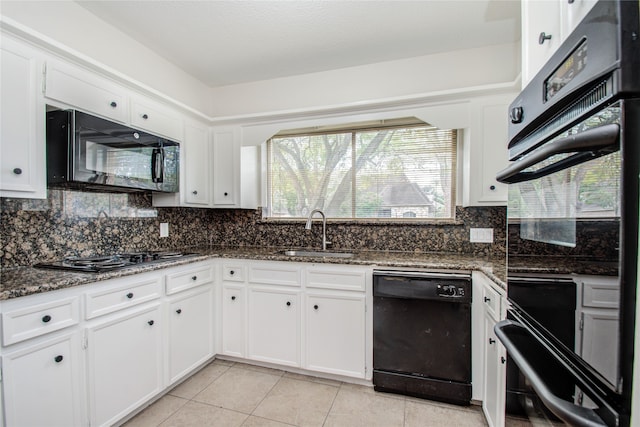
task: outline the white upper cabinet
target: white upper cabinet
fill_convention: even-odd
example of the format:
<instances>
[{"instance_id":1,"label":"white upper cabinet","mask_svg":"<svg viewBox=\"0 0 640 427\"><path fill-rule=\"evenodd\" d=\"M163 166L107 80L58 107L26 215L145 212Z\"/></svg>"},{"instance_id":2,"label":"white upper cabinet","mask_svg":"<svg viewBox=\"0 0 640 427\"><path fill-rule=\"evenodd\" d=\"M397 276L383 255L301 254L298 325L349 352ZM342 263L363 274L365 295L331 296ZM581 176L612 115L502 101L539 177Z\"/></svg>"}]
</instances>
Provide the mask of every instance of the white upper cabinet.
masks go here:
<instances>
[{"instance_id":1,"label":"white upper cabinet","mask_svg":"<svg viewBox=\"0 0 640 427\"><path fill-rule=\"evenodd\" d=\"M241 150L240 127L232 127L228 128L214 128L212 133L213 137L213 207L229 208L240 207L240 183L241 165L240 158Z\"/></svg>"},{"instance_id":2,"label":"white upper cabinet","mask_svg":"<svg viewBox=\"0 0 640 427\"><path fill-rule=\"evenodd\" d=\"M522 88L530 81L592 8L598 0L522 0L521 6L522 22Z\"/></svg>"},{"instance_id":3,"label":"white upper cabinet","mask_svg":"<svg viewBox=\"0 0 640 427\"><path fill-rule=\"evenodd\" d=\"M166 137L175 141L182 141L183 137L183 125L181 117L174 111L163 105L141 97L134 97L131 101L131 113L130 122L132 127L144 130L157 135Z\"/></svg>"},{"instance_id":4,"label":"white upper cabinet","mask_svg":"<svg viewBox=\"0 0 640 427\"><path fill-rule=\"evenodd\" d=\"M564 19L562 19L562 30L564 37L568 36L582 20L598 1L596 0L567 0L562 2L562 15Z\"/></svg>"},{"instance_id":5,"label":"white upper cabinet","mask_svg":"<svg viewBox=\"0 0 640 427\"><path fill-rule=\"evenodd\" d=\"M496 181L496 174L508 166L508 106L518 94L514 93L474 99L470 104L470 127L463 132L462 151L463 164L462 162L463 174L462 197L464 206L480 206L505 205L507 201L507 185Z\"/></svg>"},{"instance_id":6,"label":"white upper cabinet","mask_svg":"<svg viewBox=\"0 0 640 427\"><path fill-rule=\"evenodd\" d=\"M47 61L45 96L50 99L105 118L119 122L127 123L129 118L129 98L126 90L114 82L82 68L66 63L54 61Z\"/></svg>"},{"instance_id":7,"label":"white upper cabinet","mask_svg":"<svg viewBox=\"0 0 640 427\"><path fill-rule=\"evenodd\" d=\"M46 198L45 151L45 114L44 105L40 91L42 62L37 51L2 33L0 50L0 197L37 198Z\"/></svg>"},{"instance_id":8,"label":"white upper cabinet","mask_svg":"<svg viewBox=\"0 0 640 427\"><path fill-rule=\"evenodd\" d=\"M187 123L185 127L185 140L181 151L184 158L184 168L181 176L184 181L184 199L186 204L202 205L204 207L211 207L211 153L208 129L204 126L198 126L194 124Z\"/></svg>"},{"instance_id":9,"label":"white upper cabinet","mask_svg":"<svg viewBox=\"0 0 640 427\"><path fill-rule=\"evenodd\" d=\"M522 86L524 87L535 75L560 45L562 40L561 29L561 0L548 1L534 0L523 0L521 4L522 22Z\"/></svg>"}]
</instances>

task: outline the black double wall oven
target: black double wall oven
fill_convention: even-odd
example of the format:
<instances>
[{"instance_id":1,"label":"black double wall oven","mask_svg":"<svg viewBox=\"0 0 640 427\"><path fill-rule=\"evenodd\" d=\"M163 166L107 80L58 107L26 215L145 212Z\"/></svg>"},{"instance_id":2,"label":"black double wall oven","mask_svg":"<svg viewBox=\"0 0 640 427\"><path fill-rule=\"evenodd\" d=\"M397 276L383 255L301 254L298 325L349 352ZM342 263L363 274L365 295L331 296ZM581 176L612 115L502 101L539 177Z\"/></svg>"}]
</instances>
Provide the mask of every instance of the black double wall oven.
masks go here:
<instances>
[{"instance_id":1,"label":"black double wall oven","mask_svg":"<svg viewBox=\"0 0 640 427\"><path fill-rule=\"evenodd\" d=\"M626 426L630 424L633 371L638 253L638 207L640 147L640 22L638 1L608 1L600 0L511 105L509 113L509 167L498 174L498 180L509 184L508 223L508 318L496 326L496 334L508 350L506 412L525 414L532 418L558 418L569 425L592 425Z\"/></svg>"}]
</instances>

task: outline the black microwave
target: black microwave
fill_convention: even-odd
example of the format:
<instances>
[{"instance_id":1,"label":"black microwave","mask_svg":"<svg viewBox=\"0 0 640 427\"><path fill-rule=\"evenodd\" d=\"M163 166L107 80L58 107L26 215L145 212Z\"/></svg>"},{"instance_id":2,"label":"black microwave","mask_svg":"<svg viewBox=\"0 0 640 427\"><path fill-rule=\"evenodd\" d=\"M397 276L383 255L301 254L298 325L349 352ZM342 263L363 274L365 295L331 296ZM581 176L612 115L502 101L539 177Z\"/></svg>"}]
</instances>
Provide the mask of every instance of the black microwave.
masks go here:
<instances>
[{"instance_id":1,"label":"black microwave","mask_svg":"<svg viewBox=\"0 0 640 427\"><path fill-rule=\"evenodd\" d=\"M47 182L50 187L62 187L101 191L129 192L134 191L179 192L179 143L75 110L58 110L47 112L46 133L47 161Z\"/></svg>"}]
</instances>

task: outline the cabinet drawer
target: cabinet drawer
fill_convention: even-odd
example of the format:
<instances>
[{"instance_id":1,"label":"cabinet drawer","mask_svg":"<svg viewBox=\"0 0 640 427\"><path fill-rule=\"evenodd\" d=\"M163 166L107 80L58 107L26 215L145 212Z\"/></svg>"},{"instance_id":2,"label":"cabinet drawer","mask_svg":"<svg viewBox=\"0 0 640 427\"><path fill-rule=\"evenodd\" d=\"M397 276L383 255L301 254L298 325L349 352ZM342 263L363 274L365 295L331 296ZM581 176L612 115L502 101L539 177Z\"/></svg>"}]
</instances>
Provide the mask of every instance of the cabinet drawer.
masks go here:
<instances>
[{"instance_id":1,"label":"cabinet drawer","mask_svg":"<svg viewBox=\"0 0 640 427\"><path fill-rule=\"evenodd\" d=\"M62 329L79 323L79 297L73 297L6 312L2 314L3 344L6 346L54 331Z\"/></svg>"},{"instance_id":2,"label":"cabinet drawer","mask_svg":"<svg viewBox=\"0 0 640 427\"><path fill-rule=\"evenodd\" d=\"M133 99L131 105L131 126L142 129L158 135L165 136L173 140L182 141L183 133L183 125L181 120L177 114L164 106L150 102L146 100Z\"/></svg>"},{"instance_id":3,"label":"cabinet drawer","mask_svg":"<svg viewBox=\"0 0 640 427\"><path fill-rule=\"evenodd\" d=\"M166 293L169 295L191 288L199 286L213 281L213 265L201 265L196 267L186 270L167 275L166 282Z\"/></svg>"},{"instance_id":4,"label":"cabinet drawer","mask_svg":"<svg viewBox=\"0 0 640 427\"><path fill-rule=\"evenodd\" d=\"M86 319L91 319L106 314L159 298L162 292L162 281L160 276L155 276L146 279L134 281L130 281L118 280L113 287L98 291L86 293Z\"/></svg>"},{"instance_id":5,"label":"cabinet drawer","mask_svg":"<svg viewBox=\"0 0 640 427\"><path fill-rule=\"evenodd\" d=\"M243 282L245 279L245 266L225 264L222 269L222 277L224 281L232 281Z\"/></svg>"},{"instance_id":6,"label":"cabinet drawer","mask_svg":"<svg viewBox=\"0 0 640 427\"><path fill-rule=\"evenodd\" d=\"M87 71L66 65L61 65L53 63L48 63L46 78L45 96L83 110L124 123L128 118L128 99L123 88L109 81Z\"/></svg>"},{"instance_id":7,"label":"cabinet drawer","mask_svg":"<svg viewBox=\"0 0 640 427\"><path fill-rule=\"evenodd\" d=\"M345 290L364 291L366 282L364 271L352 268L314 266L307 269L306 280L307 287L314 288L319 288Z\"/></svg>"},{"instance_id":8,"label":"cabinet drawer","mask_svg":"<svg viewBox=\"0 0 640 427\"><path fill-rule=\"evenodd\" d=\"M583 280L583 301L582 305L586 307L603 308L612 308L614 309L619 307L619 284L617 278L599 277L592 280Z\"/></svg>"},{"instance_id":9,"label":"cabinet drawer","mask_svg":"<svg viewBox=\"0 0 640 427\"><path fill-rule=\"evenodd\" d=\"M499 322L501 313L501 295L494 289L488 285L484 284L482 290L482 299L486 312L495 320Z\"/></svg>"},{"instance_id":10,"label":"cabinet drawer","mask_svg":"<svg viewBox=\"0 0 640 427\"><path fill-rule=\"evenodd\" d=\"M263 263L249 266L249 282L254 283L268 284L290 286L301 286L301 267L294 264L288 265Z\"/></svg>"}]
</instances>

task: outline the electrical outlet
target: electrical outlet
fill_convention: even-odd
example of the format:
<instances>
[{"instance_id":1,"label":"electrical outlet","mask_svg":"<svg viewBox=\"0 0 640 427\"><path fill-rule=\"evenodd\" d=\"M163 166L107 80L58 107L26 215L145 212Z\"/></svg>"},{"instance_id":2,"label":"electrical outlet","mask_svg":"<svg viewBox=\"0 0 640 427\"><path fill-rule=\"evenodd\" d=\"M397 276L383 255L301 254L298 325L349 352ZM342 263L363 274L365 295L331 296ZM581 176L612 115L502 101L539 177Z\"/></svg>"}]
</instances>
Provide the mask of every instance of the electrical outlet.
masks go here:
<instances>
[{"instance_id":1,"label":"electrical outlet","mask_svg":"<svg viewBox=\"0 0 640 427\"><path fill-rule=\"evenodd\" d=\"M493 243L493 228L470 228L470 242L475 243Z\"/></svg>"},{"instance_id":2,"label":"electrical outlet","mask_svg":"<svg viewBox=\"0 0 640 427\"><path fill-rule=\"evenodd\" d=\"M160 223L160 237L168 237L169 235L169 224L167 223Z\"/></svg>"}]
</instances>

